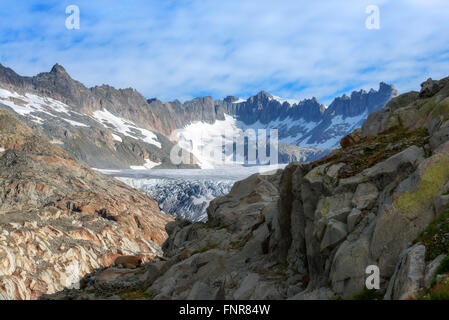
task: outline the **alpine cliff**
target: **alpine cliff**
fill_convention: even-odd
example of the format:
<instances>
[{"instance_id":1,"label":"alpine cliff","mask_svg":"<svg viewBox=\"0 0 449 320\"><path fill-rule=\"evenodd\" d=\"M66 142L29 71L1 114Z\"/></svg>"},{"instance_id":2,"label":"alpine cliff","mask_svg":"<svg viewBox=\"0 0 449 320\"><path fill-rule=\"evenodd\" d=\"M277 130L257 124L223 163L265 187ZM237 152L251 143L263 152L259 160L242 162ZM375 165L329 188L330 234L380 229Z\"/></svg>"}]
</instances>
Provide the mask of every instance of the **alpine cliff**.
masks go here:
<instances>
[{"instance_id":1,"label":"alpine cliff","mask_svg":"<svg viewBox=\"0 0 449 320\"><path fill-rule=\"evenodd\" d=\"M228 195L214 199L208 207L208 222L194 223L179 219L167 224L166 229L169 237L162 247L165 255L133 270L114 267L97 271L85 277L79 290L65 290L54 295L41 297L45 299L337 299L341 298L370 299L447 299L449 267L448 261L449 177L449 77L438 81L429 80L422 84L421 92L410 92L394 98L383 108L371 114L361 128L344 137L341 141L342 148L315 162L293 163L270 174L256 174L235 184ZM365 290L366 271L371 265L380 271L380 290ZM357 109L338 103L333 108L353 114Z\"/></svg>"}]
</instances>

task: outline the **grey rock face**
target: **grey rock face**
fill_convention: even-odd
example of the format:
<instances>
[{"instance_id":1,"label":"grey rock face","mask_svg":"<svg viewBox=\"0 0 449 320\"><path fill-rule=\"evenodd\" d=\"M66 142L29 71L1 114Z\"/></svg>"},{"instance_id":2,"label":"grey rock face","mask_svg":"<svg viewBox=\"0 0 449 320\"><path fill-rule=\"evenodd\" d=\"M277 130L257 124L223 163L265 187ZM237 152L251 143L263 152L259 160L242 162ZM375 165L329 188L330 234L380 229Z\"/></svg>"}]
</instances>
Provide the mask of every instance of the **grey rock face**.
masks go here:
<instances>
[{"instance_id":1,"label":"grey rock face","mask_svg":"<svg viewBox=\"0 0 449 320\"><path fill-rule=\"evenodd\" d=\"M430 78L429 79L421 84L421 90L419 96L422 98L426 98L434 96L434 95L444 87L443 83L439 81L435 81Z\"/></svg>"},{"instance_id":2,"label":"grey rock face","mask_svg":"<svg viewBox=\"0 0 449 320\"><path fill-rule=\"evenodd\" d=\"M365 285L366 276L365 271L366 268L371 262L369 250L369 235L365 235L354 241L349 241L347 240L340 245L336 253L332 263L332 267L330 273L330 279L332 279L332 288L336 293L345 298L349 298L360 292Z\"/></svg>"},{"instance_id":3,"label":"grey rock face","mask_svg":"<svg viewBox=\"0 0 449 320\"><path fill-rule=\"evenodd\" d=\"M431 157L421 161L416 171L398 185L392 195L386 198L378 213L379 217L373 237L371 245L371 251L374 257L379 259L379 266L383 275L389 276L393 273L394 268L398 261L398 257L403 249L411 242L415 240L421 230L423 230L435 216L434 207L434 201L441 193L446 182L449 177L447 156L442 153L436 153ZM419 189L427 185L428 173L441 169L439 178L434 175L434 187L425 191ZM388 252L383 248L389 247Z\"/></svg>"},{"instance_id":4,"label":"grey rock face","mask_svg":"<svg viewBox=\"0 0 449 320\"><path fill-rule=\"evenodd\" d=\"M442 254L436 258L432 261L431 261L426 265L424 277L422 284L423 289L424 288L429 288L431 285L435 275L437 271L440 266L440 262L444 259L446 255Z\"/></svg>"},{"instance_id":5,"label":"grey rock face","mask_svg":"<svg viewBox=\"0 0 449 320\"><path fill-rule=\"evenodd\" d=\"M426 248L422 245L416 245L407 249L401 254L400 261L397 266L395 272L390 281L388 289L384 299L389 299L400 300L417 298L420 289L422 288L426 265L425 262L425 254Z\"/></svg>"},{"instance_id":6,"label":"grey rock face","mask_svg":"<svg viewBox=\"0 0 449 320\"><path fill-rule=\"evenodd\" d=\"M359 209L355 208L354 208L348 216L347 218L348 232L352 232L355 228L356 225L361 221L362 217L362 213Z\"/></svg>"},{"instance_id":7,"label":"grey rock face","mask_svg":"<svg viewBox=\"0 0 449 320\"><path fill-rule=\"evenodd\" d=\"M233 297L237 300L247 300L251 297L255 290L260 278L257 274L251 273L250 272L243 280L238 288L234 293Z\"/></svg>"},{"instance_id":8,"label":"grey rock face","mask_svg":"<svg viewBox=\"0 0 449 320\"><path fill-rule=\"evenodd\" d=\"M323 251L330 248L334 246L340 242L346 237L347 233L347 228L346 224L342 223L343 222L332 220L330 220L326 228L321 244L321 251Z\"/></svg>"},{"instance_id":9,"label":"grey rock face","mask_svg":"<svg viewBox=\"0 0 449 320\"><path fill-rule=\"evenodd\" d=\"M370 183L365 183L358 185L358 186L352 200L353 205L358 209L360 210L369 209L373 206L374 202L377 200L379 193L375 185Z\"/></svg>"}]
</instances>

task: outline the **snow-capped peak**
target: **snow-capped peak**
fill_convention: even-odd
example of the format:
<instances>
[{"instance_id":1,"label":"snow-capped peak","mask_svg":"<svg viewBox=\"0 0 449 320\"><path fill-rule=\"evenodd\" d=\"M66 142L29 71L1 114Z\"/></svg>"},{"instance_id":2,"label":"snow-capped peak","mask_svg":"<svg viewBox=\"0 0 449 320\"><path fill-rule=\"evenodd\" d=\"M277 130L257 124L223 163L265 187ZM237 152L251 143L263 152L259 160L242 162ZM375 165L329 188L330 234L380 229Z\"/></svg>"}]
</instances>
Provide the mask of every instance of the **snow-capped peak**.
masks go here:
<instances>
[{"instance_id":1,"label":"snow-capped peak","mask_svg":"<svg viewBox=\"0 0 449 320\"><path fill-rule=\"evenodd\" d=\"M231 103L233 103L236 104L246 102L247 100L248 99L239 98L235 101Z\"/></svg>"},{"instance_id":2,"label":"snow-capped peak","mask_svg":"<svg viewBox=\"0 0 449 320\"><path fill-rule=\"evenodd\" d=\"M277 101L281 103L282 105L285 101L286 102L290 105L298 104L301 101L293 99L283 98L276 96L272 95L272 98Z\"/></svg>"}]
</instances>

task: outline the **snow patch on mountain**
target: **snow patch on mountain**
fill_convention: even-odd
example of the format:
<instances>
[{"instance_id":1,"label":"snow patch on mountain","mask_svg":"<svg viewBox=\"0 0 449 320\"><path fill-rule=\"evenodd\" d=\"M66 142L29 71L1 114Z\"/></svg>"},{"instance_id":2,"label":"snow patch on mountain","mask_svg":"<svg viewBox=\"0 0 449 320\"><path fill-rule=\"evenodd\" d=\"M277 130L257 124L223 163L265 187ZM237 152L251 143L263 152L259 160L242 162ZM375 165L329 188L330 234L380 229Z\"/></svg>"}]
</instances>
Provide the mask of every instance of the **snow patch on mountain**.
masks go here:
<instances>
[{"instance_id":1,"label":"snow patch on mountain","mask_svg":"<svg viewBox=\"0 0 449 320\"><path fill-rule=\"evenodd\" d=\"M295 104L297 104L301 101L293 99L283 98L276 96L272 95L272 98L277 101L281 103L282 105L285 101L286 102L290 105L293 106Z\"/></svg>"},{"instance_id":2,"label":"snow patch on mountain","mask_svg":"<svg viewBox=\"0 0 449 320\"><path fill-rule=\"evenodd\" d=\"M204 122L195 122L188 125L185 128L176 130L175 134L180 147L192 153L199 161L198 165L203 169L210 169L218 167L223 164L222 153L222 144L232 144L232 137L238 134L239 129L236 125L235 119L231 116L225 114L225 120L218 120L211 124ZM227 157L224 160L225 163L231 164L232 160L232 154L231 157Z\"/></svg>"},{"instance_id":3,"label":"snow patch on mountain","mask_svg":"<svg viewBox=\"0 0 449 320\"><path fill-rule=\"evenodd\" d=\"M246 102L247 100L248 99L239 98L235 101L231 103L233 103L236 104Z\"/></svg>"},{"instance_id":4,"label":"snow patch on mountain","mask_svg":"<svg viewBox=\"0 0 449 320\"><path fill-rule=\"evenodd\" d=\"M66 116L71 116L71 114L79 114L69 109L71 108L67 105L54 99L47 97L42 97L33 94L27 93L23 95L0 88L0 103L4 104L12 109L17 113L23 116L28 116L33 121L37 123L42 124L45 120L36 115L42 113L52 117L58 118L68 123L73 126L85 127L89 127L88 125L62 117L62 113Z\"/></svg>"},{"instance_id":5,"label":"snow patch on mountain","mask_svg":"<svg viewBox=\"0 0 449 320\"><path fill-rule=\"evenodd\" d=\"M108 111L107 108L103 110L98 110L93 112L93 118L104 125L105 127L129 137L143 141L161 148L161 143L157 141L157 136L152 132L146 129L141 128L137 127L134 123L129 120L116 116Z\"/></svg>"},{"instance_id":6,"label":"snow patch on mountain","mask_svg":"<svg viewBox=\"0 0 449 320\"><path fill-rule=\"evenodd\" d=\"M122 142L122 138L119 136L113 133L112 134L112 135L114 141Z\"/></svg>"},{"instance_id":7,"label":"snow patch on mountain","mask_svg":"<svg viewBox=\"0 0 449 320\"><path fill-rule=\"evenodd\" d=\"M89 127L88 125L72 120L67 119L63 118L59 118L62 120L72 125L72 126L85 127Z\"/></svg>"},{"instance_id":8,"label":"snow patch on mountain","mask_svg":"<svg viewBox=\"0 0 449 320\"><path fill-rule=\"evenodd\" d=\"M366 111L362 114L357 116L344 118L343 116L339 115L331 119L331 123L328 127L324 129L322 134L325 139L321 142L315 143L311 143L310 141L313 137L309 137L305 143L301 141L297 142L306 147L310 147L322 149L327 149L336 148L340 146L340 141L344 135L353 131L356 129L361 127L368 116L368 112Z\"/></svg>"},{"instance_id":9,"label":"snow patch on mountain","mask_svg":"<svg viewBox=\"0 0 449 320\"><path fill-rule=\"evenodd\" d=\"M259 138L264 132L258 130L266 130L264 134L269 134L269 129L274 129L278 130L278 142L281 144L287 144L296 145L304 148L305 154L308 149L331 149L339 146L339 141L343 136L357 127L360 127L367 115L366 113L358 117L342 119L339 115L333 119L329 126L324 128L327 132L328 140L318 143L311 143L307 141L311 138L309 134L321 124L324 120L319 122L307 121L302 118L295 120L289 117L282 119L278 118L273 120L266 124L259 121L252 124L248 125L232 116L225 114L225 120L217 120L212 124L205 122L195 122L188 125L182 129L177 129L175 135L180 147L189 151L199 160L198 164L202 169L218 168L223 166L236 165L244 165L244 162L239 162L234 159L232 154L223 154L222 150L226 150L223 146L228 146L227 150L232 150L230 146L233 142L232 137L241 137L247 133L250 128Z\"/></svg>"}]
</instances>

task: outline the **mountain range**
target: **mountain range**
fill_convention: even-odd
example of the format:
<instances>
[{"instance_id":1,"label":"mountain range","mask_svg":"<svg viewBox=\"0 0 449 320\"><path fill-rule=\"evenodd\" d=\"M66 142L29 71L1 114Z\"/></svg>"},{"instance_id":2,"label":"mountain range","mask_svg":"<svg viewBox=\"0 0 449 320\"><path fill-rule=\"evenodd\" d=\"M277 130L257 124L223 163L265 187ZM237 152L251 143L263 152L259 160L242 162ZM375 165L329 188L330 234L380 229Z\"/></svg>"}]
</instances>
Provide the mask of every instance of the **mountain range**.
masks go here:
<instances>
[{"instance_id":1,"label":"mountain range","mask_svg":"<svg viewBox=\"0 0 449 320\"><path fill-rule=\"evenodd\" d=\"M216 139L220 138L223 130L278 129L279 141L279 160L284 163L295 161L316 160L339 146L340 139L354 129L361 126L369 114L384 107L387 102L398 94L394 86L381 83L378 90L352 92L350 96L344 95L335 99L328 107L323 105L315 98L298 101L279 98L263 91L247 99L229 96L221 100L214 100L210 97L197 98L183 103L179 101L163 102L156 99L147 99L132 88L118 89L105 85L88 88L71 77L62 66L56 63L51 70L32 77L22 77L11 69L0 65L0 105L15 112L30 127L60 146L76 159L96 168L105 169L131 169L216 167L210 158L201 153L204 143L197 140L198 132L217 132ZM191 163L174 165L170 160L170 151L176 143L183 144L185 136L192 147Z\"/></svg>"}]
</instances>

